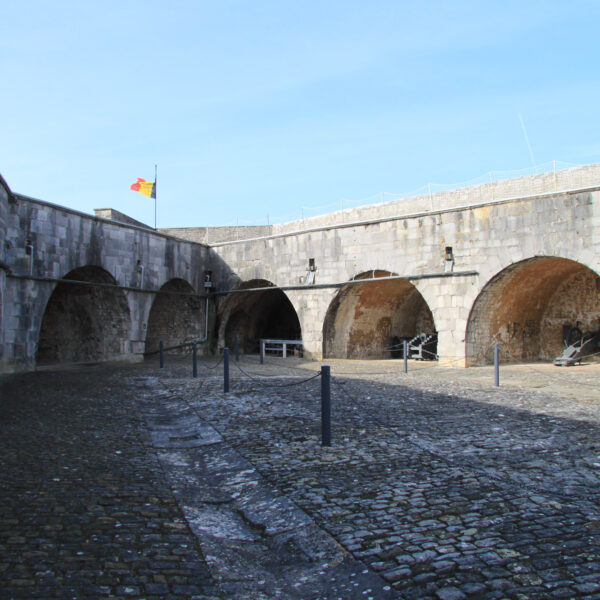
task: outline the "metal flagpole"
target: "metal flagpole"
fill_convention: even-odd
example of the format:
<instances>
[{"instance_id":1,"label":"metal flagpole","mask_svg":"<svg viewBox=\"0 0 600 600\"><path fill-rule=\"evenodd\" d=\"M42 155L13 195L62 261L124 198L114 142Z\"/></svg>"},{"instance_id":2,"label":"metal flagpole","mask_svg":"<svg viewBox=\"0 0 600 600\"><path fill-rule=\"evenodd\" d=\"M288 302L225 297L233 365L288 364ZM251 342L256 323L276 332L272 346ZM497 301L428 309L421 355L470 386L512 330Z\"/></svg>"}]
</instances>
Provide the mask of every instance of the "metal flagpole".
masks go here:
<instances>
[{"instance_id":1,"label":"metal flagpole","mask_svg":"<svg viewBox=\"0 0 600 600\"><path fill-rule=\"evenodd\" d=\"M154 189L155 209L155 231L157 228L157 166L155 163L155 176Z\"/></svg>"}]
</instances>

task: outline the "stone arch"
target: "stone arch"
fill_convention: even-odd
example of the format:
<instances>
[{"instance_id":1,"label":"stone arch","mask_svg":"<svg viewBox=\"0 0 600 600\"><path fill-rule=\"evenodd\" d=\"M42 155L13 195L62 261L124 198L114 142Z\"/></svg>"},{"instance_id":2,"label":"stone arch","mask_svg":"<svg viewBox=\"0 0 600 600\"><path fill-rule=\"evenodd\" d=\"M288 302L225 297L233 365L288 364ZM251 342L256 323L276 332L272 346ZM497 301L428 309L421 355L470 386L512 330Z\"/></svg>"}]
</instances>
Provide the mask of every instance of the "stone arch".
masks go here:
<instances>
[{"instance_id":1,"label":"stone arch","mask_svg":"<svg viewBox=\"0 0 600 600\"><path fill-rule=\"evenodd\" d=\"M109 272L98 266L87 265L69 272L63 279L68 281L58 283L47 302L41 324L36 355L36 364L93 362L104 360L118 359L127 353L127 345L130 317L128 302L123 290L111 287L118 284Z\"/></svg>"},{"instance_id":2,"label":"stone arch","mask_svg":"<svg viewBox=\"0 0 600 600\"><path fill-rule=\"evenodd\" d=\"M145 353L158 351L161 339L165 348L178 346L185 343L204 338L206 334L206 301L195 294L193 287L186 280L179 278L173 278L164 284L154 299L149 313L145 349ZM177 350L184 352L190 351L190 347L185 347Z\"/></svg>"},{"instance_id":3,"label":"stone arch","mask_svg":"<svg viewBox=\"0 0 600 600\"><path fill-rule=\"evenodd\" d=\"M237 287L235 292L229 294L218 309L218 334L219 346L233 348L237 337L240 350L245 353L259 352L259 342L260 338L302 340L301 328L296 310L285 293L268 280L254 279L243 283Z\"/></svg>"},{"instance_id":4,"label":"stone arch","mask_svg":"<svg viewBox=\"0 0 600 600\"><path fill-rule=\"evenodd\" d=\"M514 263L496 274L485 286L475 300L468 319L466 335L466 366L493 363L493 344L499 343L502 350L501 360L506 362L551 360L562 353L564 346L563 337L568 328L578 326L583 332L600 330L600 280L597 274L585 265L570 259L548 256L539 256Z\"/></svg>"},{"instance_id":5,"label":"stone arch","mask_svg":"<svg viewBox=\"0 0 600 600\"><path fill-rule=\"evenodd\" d=\"M357 275L353 280L370 279L381 279L381 281L366 281L362 283L349 283L342 287L329 306L323 326L323 356L330 358L388 358L398 356L388 349L405 338L410 338L421 333L432 334L436 332L432 313L423 297L414 285L405 278L384 279L394 275L387 271L374 270Z\"/></svg>"}]
</instances>

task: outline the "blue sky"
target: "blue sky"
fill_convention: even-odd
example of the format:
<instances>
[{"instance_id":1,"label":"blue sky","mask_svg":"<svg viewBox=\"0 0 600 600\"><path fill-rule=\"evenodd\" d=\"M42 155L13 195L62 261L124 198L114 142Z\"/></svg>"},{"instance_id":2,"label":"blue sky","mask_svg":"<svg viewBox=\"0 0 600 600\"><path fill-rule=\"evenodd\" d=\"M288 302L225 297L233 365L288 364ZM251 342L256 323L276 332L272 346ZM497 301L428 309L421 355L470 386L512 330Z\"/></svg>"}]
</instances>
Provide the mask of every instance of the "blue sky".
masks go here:
<instances>
[{"instance_id":1,"label":"blue sky","mask_svg":"<svg viewBox=\"0 0 600 600\"><path fill-rule=\"evenodd\" d=\"M154 201L128 189L138 176L151 180L158 164L158 227L172 227L282 222L380 198L382 192L403 194L433 183L460 183L488 173L518 170L555 160L576 164L600 162L600 48L597 31L600 20L600 1L463 2L228 0L106 0L102 2L0 0L0 170L13 191L90 213L96 208L112 207L151 225L154 221Z\"/></svg>"}]
</instances>

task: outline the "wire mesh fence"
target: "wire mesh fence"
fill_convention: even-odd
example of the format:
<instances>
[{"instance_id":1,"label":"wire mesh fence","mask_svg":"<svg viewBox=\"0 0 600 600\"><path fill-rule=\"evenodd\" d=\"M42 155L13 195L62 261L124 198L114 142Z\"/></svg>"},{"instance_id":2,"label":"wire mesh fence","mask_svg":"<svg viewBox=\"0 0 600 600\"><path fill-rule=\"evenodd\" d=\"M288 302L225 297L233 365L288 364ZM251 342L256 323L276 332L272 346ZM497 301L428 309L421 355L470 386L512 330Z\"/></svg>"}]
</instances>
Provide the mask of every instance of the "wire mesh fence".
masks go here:
<instances>
[{"instance_id":1,"label":"wire mesh fence","mask_svg":"<svg viewBox=\"0 0 600 600\"><path fill-rule=\"evenodd\" d=\"M600 173L600 164L580 165L563 161L555 160L521 169L507 170L493 170L467 180L449 183L430 182L412 190L401 192L381 192L357 199L343 198L338 201L316 206L300 205L288 213L256 220L247 220L236 218L225 226L239 228L234 239L244 239L244 228L260 225L273 225L277 229L299 229L316 224L325 214L336 221L354 220L376 210L388 213L407 214L414 211L432 211L493 201L580 189L597 184ZM350 216L349 211L356 213Z\"/></svg>"}]
</instances>

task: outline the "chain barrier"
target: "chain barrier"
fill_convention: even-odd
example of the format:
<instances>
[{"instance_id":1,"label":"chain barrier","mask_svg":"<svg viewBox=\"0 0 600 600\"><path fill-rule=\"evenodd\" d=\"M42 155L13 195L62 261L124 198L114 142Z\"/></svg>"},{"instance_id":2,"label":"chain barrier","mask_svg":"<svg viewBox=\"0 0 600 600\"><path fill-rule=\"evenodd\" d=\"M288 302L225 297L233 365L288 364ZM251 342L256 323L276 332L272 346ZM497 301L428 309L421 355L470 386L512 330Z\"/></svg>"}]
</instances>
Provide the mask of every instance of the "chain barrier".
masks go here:
<instances>
[{"instance_id":1,"label":"chain barrier","mask_svg":"<svg viewBox=\"0 0 600 600\"><path fill-rule=\"evenodd\" d=\"M465 358L462 357L449 360L444 359L443 365L439 365L439 358L429 360L425 360L417 361L420 365L417 371L420 371L435 368L453 367L457 365L464 366Z\"/></svg>"},{"instance_id":2,"label":"chain barrier","mask_svg":"<svg viewBox=\"0 0 600 600\"><path fill-rule=\"evenodd\" d=\"M224 358L222 355L218 362L214 365L210 366L202 365L204 364L200 363L200 366L209 370L211 370L215 369L223 362Z\"/></svg>"},{"instance_id":3,"label":"chain barrier","mask_svg":"<svg viewBox=\"0 0 600 600\"><path fill-rule=\"evenodd\" d=\"M164 353L168 351L182 348L191 347L197 342L191 341L193 342L188 342L173 346L166 347L162 348L162 351ZM160 349L157 350L143 353L144 356L150 356L155 355L160 353L161 351Z\"/></svg>"},{"instance_id":4,"label":"chain barrier","mask_svg":"<svg viewBox=\"0 0 600 600\"><path fill-rule=\"evenodd\" d=\"M313 380L321 376L320 370L317 374L303 380L284 384L277 384L267 383L247 372L242 369L239 365L234 363L236 367L240 372L253 381L265 387L270 387L279 388L290 387L304 384ZM276 378L279 376L261 376L264 378Z\"/></svg>"},{"instance_id":5,"label":"chain barrier","mask_svg":"<svg viewBox=\"0 0 600 600\"><path fill-rule=\"evenodd\" d=\"M429 361L417 361L420 365L417 370L412 370L411 373L428 369L435 368L439 368L440 366L437 361ZM371 376L392 376L395 374L388 371L383 372L361 372L355 374L362 376L366 375ZM444 366L448 366L450 367L456 364L464 364L464 358L460 358L452 361L446 362L445 361ZM402 363L400 359L394 363L401 367ZM389 360L387 359L381 359L384 360Z\"/></svg>"},{"instance_id":6,"label":"chain barrier","mask_svg":"<svg viewBox=\"0 0 600 600\"><path fill-rule=\"evenodd\" d=\"M260 363L260 358L256 359L254 357L245 355L243 362L247 362L254 366L262 367L265 363ZM278 364L278 368L284 369L288 371L297 371L306 372L308 369L301 367L295 367L291 365L285 364L284 365ZM263 377L270 377L275 378L279 375L273 375L271 376L267 375L263 375ZM281 358L284 362L288 360L288 358L276 357Z\"/></svg>"},{"instance_id":7,"label":"chain barrier","mask_svg":"<svg viewBox=\"0 0 600 600\"><path fill-rule=\"evenodd\" d=\"M337 378L332 377L331 380L343 393L343 394L347 396L348 399L355 403L356 403L356 399L350 395L347 391L343 386L343 384L338 381Z\"/></svg>"},{"instance_id":8,"label":"chain barrier","mask_svg":"<svg viewBox=\"0 0 600 600\"><path fill-rule=\"evenodd\" d=\"M513 362L510 364L515 364L527 367L529 370L554 381L564 381L564 379L553 375L545 371L536 368L531 363L518 359L512 355L499 344L499 350ZM419 372L432 368L436 368L439 366L437 361L422 361L420 367L416 370L412 369L412 373ZM597 385L575 380L568 382L571 384L594 389L597 389ZM464 364L464 358L449 361L445 361L443 366L452 367L458 364ZM600 352L589 354L583 358L587 358L595 356L600 356ZM489 349L493 351L494 345L492 344ZM424 350L423 352L428 352Z\"/></svg>"},{"instance_id":9,"label":"chain barrier","mask_svg":"<svg viewBox=\"0 0 600 600\"><path fill-rule=\"evenodd\" d=\"M322 365L320 372L306 379L285 384L274 384L266 383L244 370L237 364L235 364L238 370L244 375L260 385L264 387L282 388L302 385L320 377L321 379L321 434L323 446L331 446L331 426L330 379L330 367L326 365ZM230 389L229 382L229 351L226 347L224 353L225 358L224 371L224 393L228 393Z\"/></svg>"},{"instance_id":10,"label":"chain barrier","mask_svg":"<svg viewBox=\"0 0 600 600\"><path fill-rule=\"evenodd\" d=\"M394 435L405 440L422 451L443 461L451 466L468 469L503 486L516 486L534 492L560 498L569 505L574 503L572 494L543 486L516 481L509 475L503 475L493 472L489 469L478 465L463 457L458 460L448 456L443 452L431 447L435 442L435 437L419 435L426 443L424 443L414 435L406 435L403 431L401 425L385 422L378 415L377 411L369 410L368 415L380 428L388 430ZM284 384L271 384L263 381L234 363L238 370L244 375L253 381L265 387L282 388L302 385L323 376L321 370L309 378ZM365 403L352 395L345 387L346 382L337 377L331 377L330 379L338 390L355 406ZM581 493L577 495L577 500L583 500L592 502L598 501L593 495ZM532 370L541 373L528 363L520 361L504 350L504 354L519 364L527 366ZM323 445L330 445L330 439L323 437ZM212 367L206 368L215 368L224 361L222 356L218 363ZM372 373L367 375L389 375L389 373ZM275 376L262 376L262 378L278 378ZM364 419L359 414L357 418ZM427 444L428 439L431 443Z\"/></svg>"},{"instance_id":11,"label":"chain barrier","mask_svg":"<svg viewBox=\"0 0 600 600\"><path fill-rule=\"evenodd\" d=\"M447 361L446 359L441 367L437 360L428 360L418 361L420 367L411 369L411 374L420 373L428 370L448 367L453 368L458 365L463 366L465 359L461 357ZM551 380L558 381L564 381L564 379L554 376L548 372L537 369L532 364L516 358L501 346L498 349L515 364L527 367L530 370ZM370 371L357 373L361 376L389 376L394 374L387 371ZM574 380L568 383L588 388L596 389L597 385ZM285 365L285 368L289 371L306 371L303 368ZM589 354L584 358L596 356L600 356L600 352ZM247 376L252 378L252 376L244 371L237 365L235 366ZM279 376L275 375L273 376L261 376L265 378L276 378ZM425 350L422 351L435 357L435 354ZM305 381L309 381L315 377L310 377ZM493 345L489 347L493 351ZM215 367L223 361L221 360ZM401 365L400 360L397 365ZM487 366L493 367L492 364Z\"/></svg>"},{"instance_id":12,"label":"chain barrier","mask_svg":"<svg viewBox=\"0 0 600 600\"><path fill-rule=\"evenodd\" d=\"M565 381L560 377L554 376L546 371L537 369L530 363L517 358L499 344L499 351L511 360L511 364L515 364L526 367L531 371L553 381ZM235 365L239 371L249 378L267 387L290 387L308 382L320 376L321 372L302 381L285 384L267 384L241 368L236 361ZM421 364L417 369L412 369L411 373L420 372L428 369L439 368L438 355L422 348L423 353L431 356L432 360L417 361ZM597 385L576 380L569 380L569 384L597 390ZM443 367L452 367L464 364L464 357L444 362ZM198 365L207 370L213 370L217 368L223 363L224 357L222 356L214 365L208 366L199 361ZM171 350L194 346L194 342L189 342L164 348L163 353ZM389 376L390 372L366 372L359 375L378 376ZM305 371L305 369L286 365L285 368L290 371ZM383 349L384 351L396 349L402 349L402 345L394 345ZM600 352L587 354L584 358L600 356ZM144 356L159 354L160 350L144 353ZM264 374L261 378L278 378L277 375L269 376ZM258 360L251 363L260 364ZM494 344L489 348L493 350Z\"/></svg>"},{"instance_id":13,"label":"chain barrier","mask_svg":"<svg viewBox=\"0 0 600 600\"><path fill-rule=\"evenodd\" d=\"M547 372L537 369L530 363L516 358L501 346L499 346L499 350L512 361L512 364L516 364L528 367L531 371L556 381L564 381L562 378L554 376ZM435 354L423 349L422 352L430 355L435 358L430 361L419 361L421 366L416 370L420 372L427 369L440 367L437 360L434 360L438 357ZM444 361L443 367L451 367L464 364L464 358L460 358L448 361ZM568 382L576 385L596 389L597 385L575 380ZM596 356L600 356L600 352L586 354L584 358L588 358ZM363 375L385 375L390 373L363 373ZM493 351L494 344L489 347ZM412 373L416 372L413 368Z\"/></svg>"}]
</instances>

